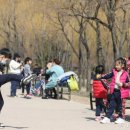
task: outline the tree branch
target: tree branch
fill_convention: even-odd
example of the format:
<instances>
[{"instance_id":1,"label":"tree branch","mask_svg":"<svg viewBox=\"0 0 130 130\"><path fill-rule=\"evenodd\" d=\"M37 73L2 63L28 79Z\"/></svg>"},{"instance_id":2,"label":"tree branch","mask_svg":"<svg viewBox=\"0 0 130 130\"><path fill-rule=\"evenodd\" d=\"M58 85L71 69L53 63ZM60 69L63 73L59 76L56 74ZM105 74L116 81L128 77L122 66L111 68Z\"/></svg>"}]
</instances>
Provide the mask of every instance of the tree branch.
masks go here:
<instances>
[{"instance_id":1,"label":"tree branch","mask_svg":"<svg viewBox=\"0 0 130 130\"><path fill-rule=\"evenodd\" d=\"M108 24L99 19L100 18L86 16L79 14L73 14L75 15L69 14L69 16L79 16L88 20L95 21L99 23L103 26L109 29L110 30L111 30L111 26Z\"/></svg>"},{"instance_id":2,"label":"tree branch","mask_svg":"<svg viewBox=\"0 0 130 130\"><path fill-rule=\"evenodd\" d=\"M63 24L60 18L60 14L58 12L58 19L59 23L61 26L62 31L65 37L72 49L76 56L79 57L78 53L77 52L72 43L65 32L65 29Z\"/></svg>"}]
</instances>

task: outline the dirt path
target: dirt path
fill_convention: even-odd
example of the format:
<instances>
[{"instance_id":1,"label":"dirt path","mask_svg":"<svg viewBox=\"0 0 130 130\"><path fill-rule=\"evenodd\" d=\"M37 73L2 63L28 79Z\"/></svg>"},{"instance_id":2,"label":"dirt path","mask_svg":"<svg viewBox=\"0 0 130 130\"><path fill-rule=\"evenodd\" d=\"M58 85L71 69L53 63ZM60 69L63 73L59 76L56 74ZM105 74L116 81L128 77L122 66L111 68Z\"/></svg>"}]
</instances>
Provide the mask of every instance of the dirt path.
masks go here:
<instances>
[{"instance_id":1,"label":"dirt path","mask_svg":"<svg viewBox=\"0 0 130 130\"><path fill-rule=\"evenodd\" d=\"M3 110L1 114L0 121L5 122L3 123L7 126L2 130L108 130L112 129L117 130L122 130L120 129L126 130L130 129L130 122L127 122L123 125L115 125L114 123L102 125L94 120L95 115L94 111L91 111L90 108L88 100L84 97L72 96L72 101L62 100L57 100L49 99L47 100L36 97L34 97L31 99L27 99L19 97L15 98L12 98L8 97L9 92L9 88L7 84L6 86L2 87L2 91L5 101L5 105Z\"/></svg>"}]
</instances>

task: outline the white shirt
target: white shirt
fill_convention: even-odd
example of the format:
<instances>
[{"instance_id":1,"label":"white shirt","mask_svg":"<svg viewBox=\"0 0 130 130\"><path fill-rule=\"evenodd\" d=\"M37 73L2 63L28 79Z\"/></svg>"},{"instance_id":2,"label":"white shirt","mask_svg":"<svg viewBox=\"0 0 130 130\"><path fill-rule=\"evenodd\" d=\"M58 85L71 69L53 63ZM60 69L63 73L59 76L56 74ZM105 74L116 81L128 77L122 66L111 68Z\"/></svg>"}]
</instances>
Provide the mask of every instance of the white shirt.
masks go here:
<instances>
[{"instance_id":1,"label":"white shirt","mask_svg":"<svg viewBox=\"0 0 130 130\"><path fill-rule=\"evenodd\" d=\"M118 83L114 85L116 86L115 87L116 89L120 89L120 86L116 85L122 83L120 81L120 77L123 71L119 71L118 73L117 71L117 77L116 75L115 83Z\"/></svg>"},{"instance_id":2,"label":"white shirt","mask_svg":"<svg viewBox=\"0 0 130 130\"><path fill-rule=\"evenodd\" d=\"M21 73L21 69L20 68L21 64L14 60L11 60L9 64L9 69L10 69L9 73L16 74L20 74Z\"/></svg>"}]
</instances>

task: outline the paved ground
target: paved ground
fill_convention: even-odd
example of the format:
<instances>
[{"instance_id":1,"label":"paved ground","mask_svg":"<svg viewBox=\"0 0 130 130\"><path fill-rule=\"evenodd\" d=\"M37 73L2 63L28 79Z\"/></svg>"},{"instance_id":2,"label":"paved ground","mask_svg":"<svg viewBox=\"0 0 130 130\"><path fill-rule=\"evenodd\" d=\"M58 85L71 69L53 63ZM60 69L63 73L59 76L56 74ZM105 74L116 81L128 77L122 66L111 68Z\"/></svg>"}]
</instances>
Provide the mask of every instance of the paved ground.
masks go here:
<instances>
[{"instance_id":1,"label":"paved ground","mask_svg":"<svg viewBox=\"0 0 130 130\"><path fill-rule=\"evenodd\" d=\"M95 121L94 120L94 111L89 110L90 107L86 98L73 96L72 99L76 101L58 100L52 100L54 99L44 100L40 98L36 97L35 97L31 99L27 99L19 97L17 98L12 98L8 97L9 92L9 88L7 84L6 86L2 87L2 91L5 101L5 105L3 110L1 114L0 121L4 122L6 126L3 130L98 130L112 130L110 129L119 130L126 130L130 129L130 120L124 124L122 125L117 125L113 123L109 124L101 124ZM128 111L127 109L127 113L130 113L129 109Z\"/></svg>"}]
</instances>

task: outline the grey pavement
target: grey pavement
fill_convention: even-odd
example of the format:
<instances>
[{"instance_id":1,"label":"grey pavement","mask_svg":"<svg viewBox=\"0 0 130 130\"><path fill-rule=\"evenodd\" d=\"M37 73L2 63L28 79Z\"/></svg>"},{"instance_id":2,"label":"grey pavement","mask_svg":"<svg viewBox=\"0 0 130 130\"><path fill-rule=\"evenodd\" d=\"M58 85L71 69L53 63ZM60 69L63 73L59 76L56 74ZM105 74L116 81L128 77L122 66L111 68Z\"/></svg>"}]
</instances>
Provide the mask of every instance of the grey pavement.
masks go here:
<instances>
[{"instance_id":1,"label":"grey pavement","mask_svg":"<svg viewBox=\"0 0 130 130\"><path fill-rule=\"evenodd\" d=\"M8 98L9 92L9 84L8 84L4 86L2 86L2 92L4 97L5 103L4 107L0 116L0 122L3 122L6 127L2 129L5 130L112 130L110 129L117 130L130 130L130 120L126 121L126 123L121 125L113 124L115 123L105 124L101 124L98 122L94 121L95 116L95 112L89 109L90 107L88 103L78 102L74 101L60 100L47 99L49 100L42 99L38 97L34 97L31 99L27 99L20 97L13 98L9 97ZM128 109L127 111L129 113L130 113Z\"/></svg>"}]
</instances>

